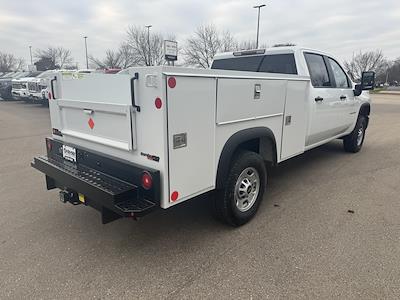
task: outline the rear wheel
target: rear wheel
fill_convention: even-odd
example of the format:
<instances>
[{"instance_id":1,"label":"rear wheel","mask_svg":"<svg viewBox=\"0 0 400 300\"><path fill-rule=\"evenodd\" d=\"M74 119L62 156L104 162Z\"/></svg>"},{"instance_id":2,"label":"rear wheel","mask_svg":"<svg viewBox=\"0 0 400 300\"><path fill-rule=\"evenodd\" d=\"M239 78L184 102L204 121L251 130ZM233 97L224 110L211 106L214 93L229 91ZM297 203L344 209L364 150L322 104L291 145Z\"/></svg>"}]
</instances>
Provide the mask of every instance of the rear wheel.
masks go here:
<instances>
[{"instance_id":1,"label":"rear wheel","mask_svg":"<svg viewBox=\"0 0 400 300\"><path fill-rule=\"evenodd\" d=\"M261 156L254 152L246 151L241 151L236 154L231 166L228 176L226 184L224 189L217 191L214 200L213 207L217 218L233 226L239 226L248 222L256 213L263 198L267 175L265 165Z\"/></svg>"},{"instance_id":2,"label":"rear wheel","mask_svg":"<svg viewBox=\"0 0 400 300\"><path fill-rule=\"evenodd\" d=\"M12 90L12 89L13 88L10 87L6 88L1 96L3 100L7 101L9 100L13 100L12 93L11 94Z\"/></svg>"},{"instance_id":3,"label":"rear wheel","mask_svg":"<svg viewBox=\"0 0 400 300\"><path fill-rule=\"evenodd\" d=\"M345 151L355 153L360 151L362 147L365 137L365 133L366 129L367 121L365 116L360 115L358 118L356 125L353 131L347 136L343 138L343 143Z\"/></svg>"}]
</instances>

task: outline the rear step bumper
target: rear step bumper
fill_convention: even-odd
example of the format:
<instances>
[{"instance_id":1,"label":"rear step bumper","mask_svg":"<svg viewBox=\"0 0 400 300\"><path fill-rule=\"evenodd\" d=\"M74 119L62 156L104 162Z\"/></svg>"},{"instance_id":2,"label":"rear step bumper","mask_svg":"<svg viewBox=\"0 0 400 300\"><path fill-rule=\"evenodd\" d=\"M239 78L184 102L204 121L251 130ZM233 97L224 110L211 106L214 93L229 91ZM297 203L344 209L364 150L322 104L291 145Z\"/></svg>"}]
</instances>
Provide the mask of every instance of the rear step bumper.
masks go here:
<instances>
[{"instance_id":1,"label":"rear step bumper","mask_svg":"<svg viewBox=\"0 0 400 300\"><path fill-rule=\"evenodd\" d=\"M63 202L67 202L65 197L68 195L68 202L75 204L83 203L96 209L102 213L102 219L103 225L121 217L140 217L147 214L157 207L156 203L145 198L139 187L131 183L104 173L83 164L76 164L60 159L55 159L45 156L35 157L30 166L42 172L46 175L46 179L47 189L59 188L63 191L59 195L63 197ZM77 194L81 194L81 197Z\"/></svg>"}]
</instances>

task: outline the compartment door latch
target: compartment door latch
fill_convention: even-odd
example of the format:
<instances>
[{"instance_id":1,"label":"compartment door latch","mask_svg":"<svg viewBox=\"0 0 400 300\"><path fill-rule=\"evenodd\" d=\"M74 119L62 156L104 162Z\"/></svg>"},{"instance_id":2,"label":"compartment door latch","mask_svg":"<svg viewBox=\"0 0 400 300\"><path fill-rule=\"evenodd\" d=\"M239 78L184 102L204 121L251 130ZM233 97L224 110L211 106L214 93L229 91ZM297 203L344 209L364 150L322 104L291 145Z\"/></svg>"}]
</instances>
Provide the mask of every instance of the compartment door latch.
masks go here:
<instances>
[{"instance_id":1,"label":"compartment door latch","mask_svg":"<svg viewBox=\"0 0 400 300\"><path fill-rule=\"evenodd\" d=\"M261 84L255 84L254 87L254 99L256 100L260 99L261 91Z\"/></svg>"}]
</instances>

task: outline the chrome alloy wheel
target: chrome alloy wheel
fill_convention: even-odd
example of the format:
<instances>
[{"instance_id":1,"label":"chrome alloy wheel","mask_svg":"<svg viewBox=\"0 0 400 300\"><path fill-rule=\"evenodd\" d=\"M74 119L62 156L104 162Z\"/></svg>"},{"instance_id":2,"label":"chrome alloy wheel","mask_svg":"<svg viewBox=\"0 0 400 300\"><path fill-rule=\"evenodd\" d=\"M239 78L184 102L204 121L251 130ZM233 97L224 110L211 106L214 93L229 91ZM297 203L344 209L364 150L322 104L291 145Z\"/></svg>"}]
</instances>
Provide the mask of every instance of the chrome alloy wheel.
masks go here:
<instances>
[{"instance_id":1,"label":"chrome alloy wheel","mask_svg":"<svg viewBox=\"0 0 400 300\"><path fill-rule=\"evenodd\" d=\"M257 170L252 167L248 167L242 171L237 180L235 187L234 201L239 211L244 212L248 211L254 204L259 194L260 188L260 178Z\"/></svg>"}]
</instances>

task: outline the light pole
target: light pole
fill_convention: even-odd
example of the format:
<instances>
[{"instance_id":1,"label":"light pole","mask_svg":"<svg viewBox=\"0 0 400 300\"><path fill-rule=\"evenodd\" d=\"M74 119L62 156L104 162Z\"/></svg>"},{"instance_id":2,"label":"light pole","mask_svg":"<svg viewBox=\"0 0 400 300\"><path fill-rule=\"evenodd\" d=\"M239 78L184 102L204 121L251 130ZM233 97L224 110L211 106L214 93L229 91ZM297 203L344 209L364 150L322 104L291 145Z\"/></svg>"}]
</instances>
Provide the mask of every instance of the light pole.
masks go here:
<instances>
[{"instance_id":1,"label":"light pole","mask_svg":"<svg viewBox=\"0 0 400 300\"><path fill-rule=\"evenodd\" d=\"M261 4L261 5L254 6L253 8L257 8L258 9L258 13L257 30L256 47L256 49L258 49L259 41L259 30L260 16L260 12L261 8L266 6L265 4Z\"/></svg>"},{"instance_id":2,"label":"light pole","mask_svg":"<svg viewBox=\"0 0 400 300\"><path fill-rule=\"evenodd\" d=\"M29 46L30 54L31 65L33 65L32 52L32 46Z\"/></svg>"},{"instance_id":3,"label":"light pole","mask_svg":"<svg viewBox=\"0 0 400 300\"><path fill-rule=\"evenodd\" d=\"M148 42L149 58L149 66L151 66L151 54L150 39L150 27L151 29L152 25L147 25L144 27L146 27L148 32L147 33Z\"/></svg>"},{"instance_id":4,"label":"light pole","mask_svg":"<svg viewBox=\"0 0 400 300\"><path fill-rule=\"evenodd\" d=\"M87 69L89 69L88 64L88 58L87 43L87 38L89 37L85 36L84 35L85 45L86 60L86 65Z\"/></svg>"},{"instance_id":5,"label":"light pole","mask_svg":"<svg viewBox=\"0 0 400 300\"><path fill-rule=\"evenodd\" d=\"M388 85L389 71L389 67L387 70L386 79L386 83L385 81L386 85Z\"/></svg>"},{"instance_id":6,"label":"light pole","mask_svg":"<svg viewBox=\"0 0 400 300\"><path fill-rule=\"evenodd\" d=\"M385 84L388 85L389 73L391 66L391 65L388 61L386 64L387 71L386 69L386 79Z\"/></svg>"}]
</instances>

